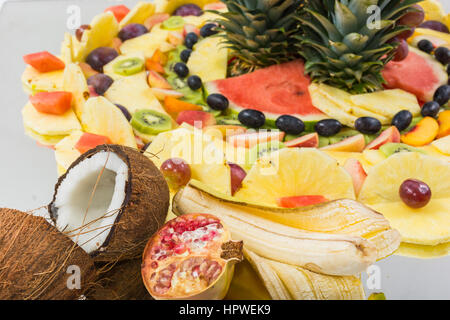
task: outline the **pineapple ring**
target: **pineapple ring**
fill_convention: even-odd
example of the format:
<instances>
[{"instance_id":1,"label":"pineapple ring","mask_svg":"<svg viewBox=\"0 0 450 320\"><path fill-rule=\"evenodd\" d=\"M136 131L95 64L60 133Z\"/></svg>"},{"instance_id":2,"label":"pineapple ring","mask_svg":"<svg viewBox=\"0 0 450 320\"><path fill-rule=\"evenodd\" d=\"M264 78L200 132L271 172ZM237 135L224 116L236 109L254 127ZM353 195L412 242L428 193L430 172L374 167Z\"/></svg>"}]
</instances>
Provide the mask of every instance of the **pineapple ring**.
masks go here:
<instances>
[{"instance_id":1,"label":"pineapple ring","mask_svg":"<svg viewBox=\"0 0 450 320\"><path fill-rule=\"evenodd\" d=\"M376 165L370 170L360 193L358 200L380 212L390 221L391 225L401 233L403 242L415 244L433 246L450 241L450 164L437 158L413 152L407 152L394 155ZM428 205L420 209L413 209L404 204L399 195L399 188L403 181L411 178L421 180L428 184L432 192L432 197Z\"/></svg>"},{"instance_id":2,"label":"pineapple ring","mask_svg":"<svg viewBox=\"0 0 450 320\"><path fill-rule=\"evenodd\" d=\"M321 151L309 148L300 149L294 148L286 148L270 154L269 156L259 159L249 172L246 178L244 179L242 188L234 196L244 202L256 203L269 206L276 206L278 198L284 197L306 195L321 195L330 200L334 200L343 198L354 199L355 195L351 176L339 165L337 161Z\"/></svg>"}]
</instances>

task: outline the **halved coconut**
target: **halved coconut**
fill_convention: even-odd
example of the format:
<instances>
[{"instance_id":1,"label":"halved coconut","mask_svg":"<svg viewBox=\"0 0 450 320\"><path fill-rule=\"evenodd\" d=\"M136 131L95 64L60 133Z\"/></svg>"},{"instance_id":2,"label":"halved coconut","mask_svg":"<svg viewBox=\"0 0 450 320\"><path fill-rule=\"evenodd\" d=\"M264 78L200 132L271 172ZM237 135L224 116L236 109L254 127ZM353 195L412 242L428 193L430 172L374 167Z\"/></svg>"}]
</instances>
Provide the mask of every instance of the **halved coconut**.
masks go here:
<instances>
[{"instance_id":1,"label":"halved coconut","mask_svg":"<svg viewBox=\"0 0 450 320\"><path fill-rule=\"evenodd\" d=\"M92 259L77 245L51 225L43 218L12 209L0 209L0 300L42 300L56 299L61 300L77 299L85 293L96 277L96 273Z\"/></svg>"},{"instance_id":2,"label":"halved coconut","mask_svg":"<svg viewBox=\"0 0 450 320\"><path fill-rule=\"evenodd\" d=\"M53 200L49 206L49 213L57 228L68 236L83 249L98 261L113 261L136 258L141 255L147 241L164 223L169 207L169 190L164 178L156 166L145 156L138 151L131 148L115 145L103 145L89 151L79 157L60 178L56 185Z\"/></svg>"}]
</instances>

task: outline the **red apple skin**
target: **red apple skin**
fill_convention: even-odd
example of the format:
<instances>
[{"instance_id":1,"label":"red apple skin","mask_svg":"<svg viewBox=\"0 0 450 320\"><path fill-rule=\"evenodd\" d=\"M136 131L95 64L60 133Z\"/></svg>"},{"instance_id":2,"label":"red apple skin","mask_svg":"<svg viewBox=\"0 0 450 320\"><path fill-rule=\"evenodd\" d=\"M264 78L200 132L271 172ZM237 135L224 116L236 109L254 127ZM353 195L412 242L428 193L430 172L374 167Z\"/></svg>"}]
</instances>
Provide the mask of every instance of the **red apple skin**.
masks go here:
<instances>
[{"instance_id":1,"label":"red apple skin","mask_svg":"<svg viewBox=\"0 0 450 320\"><path fill-rule=\"evenodd\" d=\"M344 140L334 144L321 148L321 150L335 151L352 152L362 152L366 146L364 136L361 134L360 134L347 138Z\"/></svg>"},{"instance_id":2,"label":"red apple skin","mask_svg":"<svg viewBox=\"0 0 450 320\"><path fill-rule=\"evenodd\" d=\"M290 141L284 143L286 147L293 148L295 147L300 148L318 148L319 144L319 137L317 133L313 133L306 135Z\"/></svg>"},{"instance_id":3,"label":"red apple skin","mask_svg":"<svg viewBox=\"0 0 450 320\"><path fill-rule=\"evenodd\" d=\"M401 139L401 137L400 133L396 127L392 126L381 133L379 137L378 137L369 144L366 148L368 150L377 150L383 145L387 143L399 143Z\"/></svg>"},{"instance_id":4,"label":"red apple skin","mask_svg":"<svg viewBox=\"0 0 450 320\"><path fill-rule=\"evenodd\" d=\"M228 163L229 167L230 167L231 183L231 192L233 196L240 189L242 185L242 182L245 178L247 174L245 170L240 167L239 165L231 163Z\"/></svg>"},{"instance_id":5,"label":"red apple skin","mask_svg":"<svg viewBox=\"0 0 450 320\"><path fill-rule=\"evenodd\" d=\"M155 88L164 89L168 90L172 89L171 85L169 83L164 77L160 75L156 72L152 70L150 70L148 76L148 82L150 86L150 87Z\"/></svg>"},{"instance_id":6,"label":"red apple skin","mask_svg":"<svg viewBox=\"0 0 450 320\"><path fill-rule=\"evenodd\" d=\"M364 169L361 163L357 159L351 158L346 161L344 165L344 169L349 173L352 178L355 192L357 196L358 195L362 187L367 176L367 174Z\"/></svg>"}]
</instances>

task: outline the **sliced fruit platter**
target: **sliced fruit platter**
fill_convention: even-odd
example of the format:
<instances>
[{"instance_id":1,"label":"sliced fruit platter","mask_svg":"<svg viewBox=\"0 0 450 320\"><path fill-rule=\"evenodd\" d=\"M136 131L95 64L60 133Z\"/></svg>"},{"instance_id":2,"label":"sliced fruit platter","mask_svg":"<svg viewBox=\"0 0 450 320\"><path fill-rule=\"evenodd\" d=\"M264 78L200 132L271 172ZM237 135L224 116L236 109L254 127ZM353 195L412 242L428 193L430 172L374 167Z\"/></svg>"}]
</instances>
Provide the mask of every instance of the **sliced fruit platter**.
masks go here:
<instances>
[{"instance_id":1,"label":"sliced fruit platter","mask_svg":"<svg viewBox=\"0 0 450 320\"><path fill-rule=\"evenodd\" d=\"M158 299L365 299L360 274L372 264L393 254L417 258L436 258L450 254L450 18L437 0L323 0L221 0L159 0L138 2L133 9L120 4L108 8L72 33L65 33L60 53L39 52L25 55L22 85L31 98L22 111L25 132L42 146L54 149L59 178L52 203L46 209L50 223L74 242L79 254L94 256L94 267L120 261L115 267L137 275L137 290L113 298L139 299L151 296ZM112 298L99 289L85 293L89 299ZM102 211L114 213L101 223ZM108 233L95 231L112 223ZM142 257L142 266L133 262ZM378 16L370 10L375 4Z\"/></svg>"}]
</instances>

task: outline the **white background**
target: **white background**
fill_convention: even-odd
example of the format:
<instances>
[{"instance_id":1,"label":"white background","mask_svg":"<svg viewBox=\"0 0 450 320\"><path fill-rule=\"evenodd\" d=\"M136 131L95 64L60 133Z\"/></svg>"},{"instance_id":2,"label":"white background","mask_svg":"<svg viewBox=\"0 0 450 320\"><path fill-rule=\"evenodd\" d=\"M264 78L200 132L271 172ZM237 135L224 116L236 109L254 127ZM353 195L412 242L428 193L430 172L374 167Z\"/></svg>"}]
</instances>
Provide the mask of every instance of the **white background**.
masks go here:
<instances>
[{"instance_id":1,"label":"white background","mask_svg":"<svg viewBox=\"0 0 450 320\"><path fill-rule=\"evenodd\" d=\"M88 23L94 15L104 10L104 8L119 2L115 0L74 0L70 1L62 0L35 1L8 1L0 12L0 42L2 46L0 53L0 194L0 207L8 207L26 210L42 206L50 202L54 185L57 179L56 168L53 152L49 149L38 147L34 141L24 135L20 111L28 99L22 91L20 77L24 67L22 56L27 53L47 50L57 54L66 29L67 11L68 5L79 5L82 10L82 23ZM382 275L381 289L389 299L450 299L450 257L431 260L420 260L393 256L378 263ZM130 6L138 1L119 1ZM446 9L450 12L450 0L445 0Z\"/></svg>"}]
</instances>

